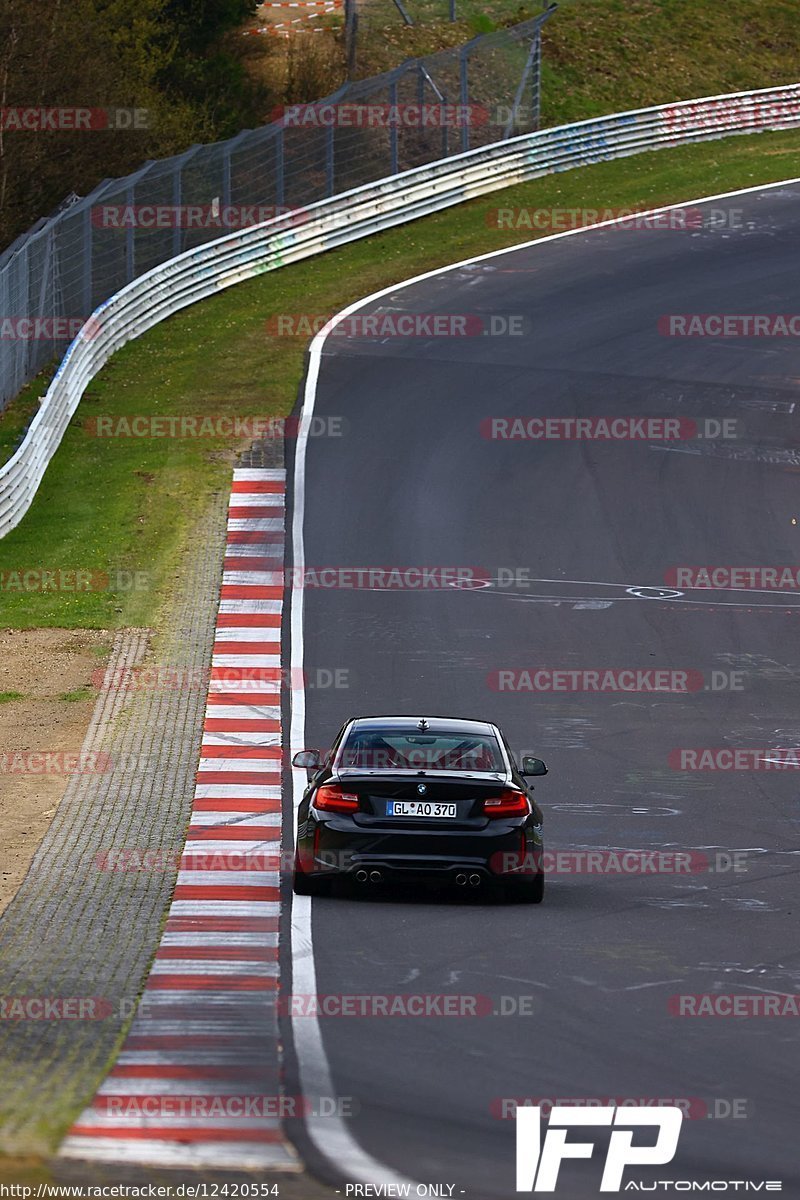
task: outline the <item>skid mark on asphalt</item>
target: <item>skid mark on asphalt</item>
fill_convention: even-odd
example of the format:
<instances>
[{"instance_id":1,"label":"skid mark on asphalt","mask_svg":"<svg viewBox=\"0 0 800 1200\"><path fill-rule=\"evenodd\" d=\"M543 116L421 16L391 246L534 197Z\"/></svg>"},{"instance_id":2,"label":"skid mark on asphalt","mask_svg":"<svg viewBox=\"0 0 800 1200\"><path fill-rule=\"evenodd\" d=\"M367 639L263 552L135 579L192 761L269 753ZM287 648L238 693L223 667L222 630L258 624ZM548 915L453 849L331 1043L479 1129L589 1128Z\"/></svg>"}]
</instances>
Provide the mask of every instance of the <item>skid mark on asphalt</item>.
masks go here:
<instances>
[{"instance_id":1,"label":"skid mark on asphalt","mask_svg":"<svg viewBox=\"0 0 800 1200\"><path fill-rule=\"evenodd\" d=\"M69 1132L60 1150L62 1157L147 1164L252 1169L298 1169L297 1160L282 1135L278 1070L277 961L281 837L280 820L280 649L285 473L282 469L236 469L228 515L228 535L202 745L191 820L162 941L126 1042L94 1099Z\"/></svg>"}]
</instances>

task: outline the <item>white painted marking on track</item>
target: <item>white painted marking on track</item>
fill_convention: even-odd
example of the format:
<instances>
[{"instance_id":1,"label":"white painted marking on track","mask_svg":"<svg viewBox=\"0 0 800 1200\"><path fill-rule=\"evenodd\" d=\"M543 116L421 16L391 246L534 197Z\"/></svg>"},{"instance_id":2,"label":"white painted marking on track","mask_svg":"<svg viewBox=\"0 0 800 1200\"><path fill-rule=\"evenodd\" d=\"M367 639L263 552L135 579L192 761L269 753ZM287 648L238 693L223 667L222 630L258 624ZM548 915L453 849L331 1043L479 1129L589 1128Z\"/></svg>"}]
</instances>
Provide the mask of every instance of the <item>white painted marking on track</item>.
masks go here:
<instances>
[{"instance_id":1,"label":"white painted marking on track","mask_svg":"<svg viewBox=\"0 0 800 1200\"><path fill-rule=\"evenodd\" d=\"M228 733L203 733L203 746L245 746L281 746L281 734L262 730L246 730L241 733L232 730Z\"/></svg>"},{"instance_id":2,"label":"white painted marking on track","mask_svg":"<svg viewBox=\"0 0 800 1200\"><path fill-rule=\"evenodd\" d=\"M258 641L271 642L280 640L280 628L276 626L262 626L254 625L240 626L226 626L218 627L215 633L215 643L229 642Z\"/></svg>"},{"instance_id":3,"label":"white painted marking on track","mask_svg":"<svg viewBox=\"0 0 800 1200\"><path fill-rule=\"evenodd\" d=\"M221 943L222 935L219 931L188 931L186 932L167 932L162 935L161 947L217 946ZM236 931L224 933L224 944L229 947L236 946L264 947L275 948L278 943L278 933Z\"/></svg>"},{"instance_id":4,"label":"white painted marking on track","mask_svg":"<svg viewBox=\"0 0 800 1200\"><path fill-rule=\"evenodd\" d=\"M247 614L270 613L280 613L282 609L282 603L281 599L257 598L225 598L221 601L219 610L221 614Z\"/></svg>"},{"instance_id":5,"label":"white painted marking on track","mask_svg":"<svg viewBox=\"0 0 800 1200\"><path fill-rule=\"evenodd\" d=\"M179 869L177 877L177 885L192 885L204 887L219 886L262 886L277 887L279 883L279 875L277 871L255 869L246 871L217 869L211 871L188 869Z\"/></svg>"},{"instance_id":6,"label":"white painted marking on track","mask_svg":"<svg viewBox=\"0 0 800 1200\"><path fill-rule=\"evenodd\" d=\"M251 517L245 518L239 517L229 518L227 523L228 531L238 532L245 531L282 532L284 527L284 517Z\"/></svg>"},{"instance_id":7,"label":"white painted marking on track","mask_svg":"<svg viewBox=\"0 0 800 1200\"><path fill-rule=\"evenodd\" d=\"M260 654L214 653L212 657L212 667L280 667L280 655L276 653Z\"/></svg>"},{"instance_id":8,"label":"white painted marking on track","mask_svg":"<svg viewBox=\"0 0 800 1200\"><path fill-rule=\"evenodd\" d=\"M282 586L284 579L283 572L275 570L238 570L223 570L223 585L228 584L256 586Z\"/></svg>"},{"instance_id":9,"label":"white painted marking on track","mask_svg":"<svg viewBox=\"0 0 800 1200\"><path fill-rule=\"evenodd\" d=\"M233 478L234 484L244 481L249 481L262 482L267 481L279 484L283 484L285 477L285 472L283 468L254 468L236 467L233 472Z\"/></svg>"},{"instance_id":10,"label":"white painted marking on track","mask_svg":"<svg viewBox=\"0 0 800 1200\"><path fill-rule=\"evenodd\" d=\"M206 718L216 719L235 720L245 715L248 720L275 720L279 721L281 716L280 707L276 705L257 705L247 706L217 704L208 706L206 712Z\"/></svg>"}]
</instances>

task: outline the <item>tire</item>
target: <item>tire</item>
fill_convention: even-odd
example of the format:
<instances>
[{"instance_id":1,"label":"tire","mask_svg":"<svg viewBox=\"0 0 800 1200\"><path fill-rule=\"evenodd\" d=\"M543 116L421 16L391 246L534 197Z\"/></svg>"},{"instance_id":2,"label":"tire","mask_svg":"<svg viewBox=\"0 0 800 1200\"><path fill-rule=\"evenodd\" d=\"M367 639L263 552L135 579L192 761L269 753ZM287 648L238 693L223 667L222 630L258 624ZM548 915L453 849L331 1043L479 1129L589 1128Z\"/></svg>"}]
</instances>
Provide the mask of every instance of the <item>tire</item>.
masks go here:
<instances>
[{"instance_id":1,"label":"tire","mask_svg":"<svg viewBox=\"0 0 800 1200\"><path fill-rule=\"evenodd\" d=\"M331 890L331 880L327 878L316 878L307 874L300 869L296 856L292 877L292 890L296 895L315 896L329 895Z\"/></svg>"},{"instance_id":2,"label":"tire","mask_svg":"<svg viewBox=\"0 0 800 1200\"><path fill-rule=\"evenodd\" d=\"M521 882L517 881L507 886L506 892L508 899L521 903L540 904L544 898L545 876L544 871L539 871L532 879Z\"/></svg>"}]
</instances>

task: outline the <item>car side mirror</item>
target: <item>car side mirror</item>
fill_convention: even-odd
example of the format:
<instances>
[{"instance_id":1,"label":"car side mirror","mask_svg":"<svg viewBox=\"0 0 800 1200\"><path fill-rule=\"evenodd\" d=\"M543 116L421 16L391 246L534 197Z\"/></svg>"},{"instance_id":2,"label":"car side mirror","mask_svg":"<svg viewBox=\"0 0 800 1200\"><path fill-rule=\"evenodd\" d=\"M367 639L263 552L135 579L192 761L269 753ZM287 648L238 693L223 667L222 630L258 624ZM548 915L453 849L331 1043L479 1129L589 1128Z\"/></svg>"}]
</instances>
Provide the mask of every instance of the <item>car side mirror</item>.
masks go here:
<instances>
[{"instance_id":1,"label":"car side mirror","mask_svg":"<svg viewBox=\"0 0 800 1200\"><path fill-rule=\"evenodd\" d=\"M323 764L322 756L318 750L314 749L306 749L296 752L292 759L292 767L303 768L307 770L309 779L318 771L322 768Z\"/></svg>"},{"instance_id":2,"label":"car side mirror","mask_svg":"<svg viewBox=\"0 0 800 1200\"><path fill-rule=\"evenodd\" d=\"M546 765L540 758L525 755L522 759L521 774L526 777L533 776L545 776L548 772Z\"/></svg>"}]
</instances>

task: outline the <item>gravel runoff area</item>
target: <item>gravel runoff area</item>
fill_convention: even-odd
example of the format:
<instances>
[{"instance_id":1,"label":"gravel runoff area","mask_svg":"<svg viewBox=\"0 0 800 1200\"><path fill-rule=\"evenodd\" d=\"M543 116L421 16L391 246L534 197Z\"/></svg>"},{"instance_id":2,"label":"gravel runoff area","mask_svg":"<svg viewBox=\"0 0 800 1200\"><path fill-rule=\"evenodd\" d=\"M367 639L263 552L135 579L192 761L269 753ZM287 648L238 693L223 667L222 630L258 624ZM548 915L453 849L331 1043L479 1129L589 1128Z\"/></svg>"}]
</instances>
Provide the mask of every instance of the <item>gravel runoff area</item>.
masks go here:
<instances>
[{"instance_id":1,"label":"gravel runoff area","mask_svg":"<svg viewBox=\"0 0 800 1200\"><path fill-rule=\"evenodd\" d=\"M0 921L0 1003L7 1008L0 1023L0 1151L11 1154L49 1153L70 1121L95 1091L128 1025L159 940L163 918L175 883L178 861L194 793L226 533L227 495L221 495L197 527L196 555L186 568L159 640L158 662L150 652L150 630L123 630L117 636L83 748L83 772L72 775L52 823L19 890ZM158 865L144 869L118 869L122 862ZM12 1019L21 1010L27 1018Z\"/></svg>"}]
</instances>

